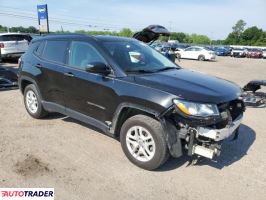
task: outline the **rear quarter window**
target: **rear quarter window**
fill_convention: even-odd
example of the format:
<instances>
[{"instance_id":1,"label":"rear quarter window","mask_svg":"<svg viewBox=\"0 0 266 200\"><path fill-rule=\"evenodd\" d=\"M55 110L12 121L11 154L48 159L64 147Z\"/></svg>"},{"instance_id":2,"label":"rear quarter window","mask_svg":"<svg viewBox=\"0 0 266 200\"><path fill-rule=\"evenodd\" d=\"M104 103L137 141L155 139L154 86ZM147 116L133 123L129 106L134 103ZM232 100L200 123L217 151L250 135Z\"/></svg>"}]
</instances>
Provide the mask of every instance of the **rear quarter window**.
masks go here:
<instances>
[{"instance_id":1,"label":"rear quarter window","mask_svg":"<svg viewBox=\"0 0 266 200\"><path fill-rule=\"evenodd\" d=\"M68 41L58 40L59 41L53 40L48 40L46 43L45 47L43 51L42 58L46 59L47 60L59 63L65 63L66 50L67 50L68 45Z\"/></svg>"},{"instance_id":2,"label":"rear quarter window","mask_svg":"<svg viewBox=\"0 0 266 200\"><path fill-rule=\"evenodd\" d=\"M34 51L34 54L38 56L41 56L43 52L45 44L44 40L43 42L38 42L38 43Z\"/></svg>"}]
</instances>

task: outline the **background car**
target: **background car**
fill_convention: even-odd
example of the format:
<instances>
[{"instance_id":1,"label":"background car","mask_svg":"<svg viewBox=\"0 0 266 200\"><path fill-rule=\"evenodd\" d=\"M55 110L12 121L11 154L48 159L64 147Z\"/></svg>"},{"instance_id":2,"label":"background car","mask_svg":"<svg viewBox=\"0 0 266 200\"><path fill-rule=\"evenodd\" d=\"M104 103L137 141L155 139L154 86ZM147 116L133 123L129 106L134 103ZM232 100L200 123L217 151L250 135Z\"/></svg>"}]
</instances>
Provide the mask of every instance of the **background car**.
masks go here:
<instances>
[{"instance_id":1,"label":"background car","mask_svg":"<svg viewBox=\"0 0 266 200\"><path fill-rule=\"evenodd\" d=\"M205 47L193 46L183 49L178 50L180 51L176 51L176 54L178 58L195 59L202 61L207 60L215 60L216 56L214 51L212 51Z\"/></svg>"},{"instance_id":2,"label":"background car","mask_svg":"<svg viewBox=\"0 0 266 200\"><path fill-rule=\"evenodd\" d=\"M266 57L266 49L263 49L262 57L265 59Z\"/></svg>"},{"instance_id":3,"label":"background car","mask_svg":"<svg viewBox=\"0 0 266 200\"><path fill-rule=\"evenodd\" d=\"M242 48L233 48L231 52L231 57L246 57L246 51L248 51Z\"/></svg>"},{"instance_id":4,"label":"background car","mask_svg":"<svg viewBox=\"0 0 266 200\"><path fill-rule=\"evenodd\" d=\"M248 48L246 57L249 58L262 58L263 56L262 50L260 49L249 49Z\"/></svg>"},{"instance_id":5,"label":"background car","mask_svg":"<svg viewBox=\"0 0 266 200\"><path fill-rule=\"evenodd\" d=\"M29 44L32 39L32 38L29 34L13 33L0 33L0 41L1 55L2 59L7 58L19 58L28 48Z\"/></svg>"},{"instance_id":6,"label":"background car","mask_svg":"<svg viewBox=\"0 0 266 200\"><path fill-rule=\"evenodd\" d=\"M226 56L230 55L231 52L229 48L223 47L214 47L213 50L217 56Z\"/></svg>"}]
</instances>

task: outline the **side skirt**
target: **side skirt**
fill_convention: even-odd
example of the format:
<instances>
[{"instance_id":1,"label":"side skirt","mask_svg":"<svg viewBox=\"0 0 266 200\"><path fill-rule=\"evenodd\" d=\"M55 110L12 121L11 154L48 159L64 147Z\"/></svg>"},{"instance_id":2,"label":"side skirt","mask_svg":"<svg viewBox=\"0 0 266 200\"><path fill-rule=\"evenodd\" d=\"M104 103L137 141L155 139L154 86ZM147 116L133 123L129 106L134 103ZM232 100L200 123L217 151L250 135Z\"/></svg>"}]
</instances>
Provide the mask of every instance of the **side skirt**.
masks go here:
<instances>
[{"instance_id":1,"label":"side skirt","mask_svg":"<svg viewBox=\"0 0 266 200\"><path fill-rule=\"evenodd\" d=\"M64 115L68 116L77 120L95 127L101 130L107 135L113 137L115 136L111 133L110 132L110 127L104 123L98 120L83 114L68 108L65 108L64 106L54 103L50 102L42 101L42 104L43 108L49 112L55 112L60 113Z\"/></svg>"}]
</instances>

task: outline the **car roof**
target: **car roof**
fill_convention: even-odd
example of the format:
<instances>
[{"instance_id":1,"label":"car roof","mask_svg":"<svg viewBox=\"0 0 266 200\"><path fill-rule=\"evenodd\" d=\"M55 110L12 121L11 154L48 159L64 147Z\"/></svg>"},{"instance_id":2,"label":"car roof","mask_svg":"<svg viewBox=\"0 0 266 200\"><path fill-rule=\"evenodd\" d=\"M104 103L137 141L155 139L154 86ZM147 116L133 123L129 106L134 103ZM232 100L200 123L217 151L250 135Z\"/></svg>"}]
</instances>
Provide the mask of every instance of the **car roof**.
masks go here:
<instances>
[{"instance_id":1,"label":"car roof","mask_svg":"<svg viewBox=\"0 0 266 200\"><path fill-rule=\"evenodd\" d=\"M136 39L132 38L118 36L102 35L98 35L96 36L92 36L101 41L137 41Z\"/></svg>"},{"instance_id":2,"label":"car roof","mask_svg":"<svg viewBox=\"0 0 266 200\"><path fill-rule=\"evenodd\" d=\"M189 46L193 48L199 48L204 49L204 47L200 46ZM189 47L188 47L188 48L189 48Z\"/></svg>"},{"instance_id":3,"label":"car roof","mask_svg":"<svg viewBox=\"0 0 266 200\"><path fill-rule=\"evenodd\" d=\"M0 36L9 35L30 35L26 33L17 33L7 32L5 33L0 33Z\"/></svg>"},{"instance_id":4,"label":"car roof","mask_svg":"<svg viewBox=\"0 0 266 200\"><path fill-rule=\"evenodd\" d=\"M136 39L129 38L116 36L104 35L100 35L94 36L96 35L79 34L48 34L50 35L45 35L41 37L34 39L33 42L42 40L51 39L77 39L92 38L99 41L136 41Z\"/></svg>"}]
</instances>

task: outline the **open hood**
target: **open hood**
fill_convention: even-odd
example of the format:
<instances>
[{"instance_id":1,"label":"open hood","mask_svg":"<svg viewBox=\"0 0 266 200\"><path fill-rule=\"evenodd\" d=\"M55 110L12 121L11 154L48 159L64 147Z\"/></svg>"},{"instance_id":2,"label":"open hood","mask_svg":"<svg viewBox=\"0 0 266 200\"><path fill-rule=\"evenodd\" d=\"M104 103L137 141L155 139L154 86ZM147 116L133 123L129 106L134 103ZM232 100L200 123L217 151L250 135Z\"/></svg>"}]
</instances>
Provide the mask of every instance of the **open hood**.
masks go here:
<instances>
[{"instance_id":1,"label":"open hood","mask_svg":"<svg viewBox=\"0 0 266 200\"><path fill-rule=\"evenodd\" d=\"M161 35L164 36L169 36L170 34L170 33L165 27L158 25L150 25L141 31L134 34L133 37L134 38L141 41L145 43L149 43L149 42L157 40Z\"/></svg>"}]
</instances>

